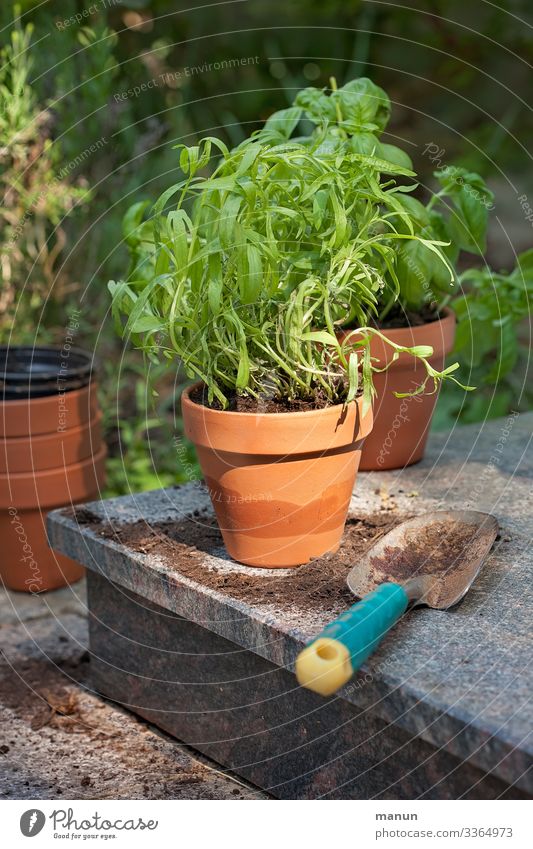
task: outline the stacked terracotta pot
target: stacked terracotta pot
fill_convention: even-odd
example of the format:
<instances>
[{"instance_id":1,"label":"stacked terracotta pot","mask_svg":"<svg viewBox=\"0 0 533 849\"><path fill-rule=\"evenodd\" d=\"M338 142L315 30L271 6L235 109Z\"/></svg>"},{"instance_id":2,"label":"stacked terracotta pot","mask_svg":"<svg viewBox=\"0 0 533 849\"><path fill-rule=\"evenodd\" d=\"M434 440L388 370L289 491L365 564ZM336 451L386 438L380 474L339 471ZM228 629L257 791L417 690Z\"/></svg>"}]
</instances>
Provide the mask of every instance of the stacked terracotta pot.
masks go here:
<instances>
[{"instance_id":1,"label":"stacked terracotta pot","mask_svg":"<svg viewBox=\"0 0 533 849\"><path fill-rule=\"evenodd\" d=\"M67 357L62 349L0 348L0 537L2 541L0 552L0 575L5 586L14 590L38 592L59 587L77 580L83 575L82 567L70 559L53 552L48 546L46 531L46 513L53 509L97 498L104 481L105 446L102 441L101 418L91 367L91 357L83 351L70 348Z\"/></svg>"}]
</instances>

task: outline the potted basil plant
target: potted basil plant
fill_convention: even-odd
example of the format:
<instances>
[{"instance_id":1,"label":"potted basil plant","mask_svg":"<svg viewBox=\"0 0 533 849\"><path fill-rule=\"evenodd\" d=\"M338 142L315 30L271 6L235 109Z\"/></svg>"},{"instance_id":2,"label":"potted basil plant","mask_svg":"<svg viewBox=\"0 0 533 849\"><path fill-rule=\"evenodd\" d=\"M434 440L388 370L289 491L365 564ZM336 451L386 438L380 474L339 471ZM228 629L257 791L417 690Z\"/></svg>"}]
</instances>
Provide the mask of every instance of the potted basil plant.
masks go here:
<instances>
[{"instance_id":1,"label":"potted basil plant","mask_svg":"<svg viewBox=\"0 0 533 849\"><path fill-rule=\"evenodd\" d=\"M425 204L408 194L403 195L401 202L408 211L416 232L428 240L438 239L453 273L452 281L443 271L443 267L421 241L405 243L396 251L395 270L400 286L398 294L393 280L388 281L380 300L376 324L390 340L403 345L429 345L434 349L430 361L435 369L442 370L447 356L454 350L456 318L451 302L458 285L457 262L462 252L482 255L486 248L487 219L493 196L479 175L459 168L452 168L434 172L439 188ZM389 370L376 375L375 427L372 436L365 445L360 467L366 470L402 468L417 462L423 458L438 393L417 394L416 389L426 376L415 361L400 357ZM378 365L384 365L389 357L383 346L374 345L372 351ZM402 423L397 430L391 429L390 420Z\"/></svg>"},{"instance_id":2,"label":"potted basil plant","mask_svg":"<svg viewBox=\"0 0 533 849\"><path fill-rule=\"evenodd\" d=\"M382 283L367 318L389 341L405 347L424 345L434 349L429 361L436 371L443 370L445 358L454 345L455 317L448 304L457 286L456 265L461 251L480 254L484 253L488 211L492 205L492 195L479 175L456 167L443 168L435 173L439 188L425 203L412 195L418 188L410 159L405 151L380 139L391 115L391 102L385 91L366 78L358 78L338 89L335 80L331 79L331 92L309 87L296 96L294 104L311 128L310 134L298 140L312 149L315 156L348 155L352 153L366 156L382 174L402 175L401 191L394 191L395 209L389 207L394 234L390 241L392 252L372 256ZM397 353L381 336L375 335L369 343L375 371L374 427L363 448L360 468L365 470L400 468L422 459L438 391L426 393L426 366L419 358ZM355 301L348 312L344 329L339 331L340 338L348 338L360 320Z\"/></svg>"},{"instance_id":3,"label":"potted basil plant","mask_svg":"<svg viewBox=\"0 0 533 849\"><path fill-rule=\"evenodd\" d=\"M209 138L192 147L180 147L179 161L184 177L162 194L145 221L145 203L136 204L127 215L125 228L132 264L126 280L110 283L115 318L122 333L155 360L167 359L170 369L180 360L189 376L198 381L181 396L185 433L194 443L228 553L239 562L260 567L294 567L339 547L363 444L372 427L373 364L369 340L379 337L394 354L419 360L433 386L457 368L436 371L429 361L430 347L397 345L368 323L385 285L384 268L394 277L394 241L418 239L401 202L397 178L409 178L412 172L400 164L350 150L329 150L325 134L312 140L289 140L304 111L297 106L274 114L262 129L231 152L219 139ZM357 331L346 344L337 337L337 329L350 317ZM215 149L219 158L212 174L205 173ZM398 227L398 221L407 222L407 233Z\"/></svg>"}]
</instances>

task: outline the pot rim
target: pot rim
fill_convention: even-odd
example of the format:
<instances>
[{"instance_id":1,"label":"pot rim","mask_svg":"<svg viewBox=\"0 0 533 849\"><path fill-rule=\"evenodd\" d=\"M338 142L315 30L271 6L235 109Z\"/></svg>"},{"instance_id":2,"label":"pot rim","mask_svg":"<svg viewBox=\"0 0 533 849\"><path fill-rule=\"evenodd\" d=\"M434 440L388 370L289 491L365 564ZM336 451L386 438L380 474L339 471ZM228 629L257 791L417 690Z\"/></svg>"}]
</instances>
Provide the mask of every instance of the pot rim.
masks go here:
<instances>
[{"instance_id":1,"label":"pot rim","mask_svg":"<svg viewBox=\"0 0 533 849\"><path fill-rule=\"evenodd\" d=\"M32 408L41 406L45 407L49 405L53 406L58 403L58 397L64 393L54 392L56 393L35 397L29 397L5 400L0 397L0 415L3 409L16 410L17 406L22 409L26 409L30 403ZM85 386L69 390L65 390L65 394L69 395L69 401L73 400L84 395L97 390L97 382L93 377Z\"/></svg>"},{"instance_id":2,"label":"pot rim","mask_svg":"<svg viewBox=\"0 0 533 849\"><path fill-rule=\"evenodd\" d=\"M436 363L440 357L445 356L453 350L456 324L456 317L454 311L445 306L442 316L437 320L420 325L397 328L377 328L383 337L393 343L403 346L410 347L422 344L430 344L434 352L428 357L429 363ZM381 366L388 362L392 369L403 368L414 359L408 352L401 352L396 360L393 360L393 353L392 349L381 336L370 335L370 347L371 355L376 358ZM343 328L338 331L339 340L343 340L356 329Z\"/></svg>"},{"instance_id":3,"label":"pot rim","mask_svg":"<svg viewBox=\"0 0 533 849\"><path fill-rule=\"evenodd\" d=\"M363 413L363 395L359 396L347 405L337 404L317 410L301 412L269 413L245 413L234 411L214 410L191 400L189 394L197 384L187 387L182 394L182 411L185 433L196 446L217 452L281 457L343 449L347 450L365 437L372 427L373 417L371 408Z\"/></svg>"},{"instance_id":4,"label":"pot rim","mask_svg":"<svg viewBox=\"0 0 533 849\"><path fill-rule=\"evenodd\" d=\"M456 317L456 313L451 307L445 306L442 310L441 314L438 318L431 321L427 321L420 325L408 325L403 327L385 328L377 326L375 329L387 336L397 333L414 332L421 332L426 328L439 326L437 325L447 323L452 319L455 323ZM358 329L354 327L339 327L339 333L347 334Z\"/></svg>"},{"instance_id":5,"label":"pot rim","mask_svg":"<svg viewBox=\"0 0 533 849\"><path fill-rule=\"evenodd\" d=\"M9 368L9 359L10 353L30 356L30 361L36 361L40 355L44 356L48 355L53 359L60 361L63 349L60 345L0 345L0 360L5 355L5 365L0 367L0 380L7 382L30 384L35 383L47 382L58 377L57 367L58 363L48 363L47 370L34 374L30 371L17 371ZM82 360L76 365L68 365L66 369L68 374L67 379L89 377L98 365L94 354L78 346L71 346L68 350L68 360L73 355Z\"/></svg>"}]
</instances>

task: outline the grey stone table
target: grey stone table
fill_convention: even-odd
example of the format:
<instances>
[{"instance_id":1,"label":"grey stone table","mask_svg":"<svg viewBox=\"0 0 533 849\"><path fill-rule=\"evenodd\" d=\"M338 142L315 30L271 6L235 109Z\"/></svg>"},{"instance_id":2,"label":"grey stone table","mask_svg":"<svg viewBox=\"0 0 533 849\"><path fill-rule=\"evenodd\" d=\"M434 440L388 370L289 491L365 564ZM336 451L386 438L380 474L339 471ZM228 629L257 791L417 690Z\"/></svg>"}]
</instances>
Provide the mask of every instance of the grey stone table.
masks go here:
<instances>
[{"instance_id":1,"label":"grey stone table","mask_svg":"<svg viewBox=\"0 0 533 849\"><path fill-rule=\"evenodd\" d=\"M338 602L287 603L281 594L268 596L268 582L280 579L275 571L253 570L265 583L265 600L251 604L201 575L234 577L249 570L230 561L221 547L191 546L190 553L204 567L194 579L183 574L153 546L137 551L109 533L108 522L117 529L140 523L182 527L184 520L209 525L211 509L205 489L195 484L90 504L91 513L108 531L102 534L97 523L83 524L57 510L49 516L49 533L53 547L83 563L88 569L91 662L94 685L100 691L278 798L519 798L531 792L530 646L532 501L533 456L530 449L533 415L526 414L433 436L425 461L404 471L360 474L350 510L354 517L388 512L397 517L465 505L496 514L502 532L481 574L462 603L449 612L420 609L406 615L360 674L335 697L327 700L298 687L292 671L296 654L340 609Z\"/></svg>"}]
</instances>

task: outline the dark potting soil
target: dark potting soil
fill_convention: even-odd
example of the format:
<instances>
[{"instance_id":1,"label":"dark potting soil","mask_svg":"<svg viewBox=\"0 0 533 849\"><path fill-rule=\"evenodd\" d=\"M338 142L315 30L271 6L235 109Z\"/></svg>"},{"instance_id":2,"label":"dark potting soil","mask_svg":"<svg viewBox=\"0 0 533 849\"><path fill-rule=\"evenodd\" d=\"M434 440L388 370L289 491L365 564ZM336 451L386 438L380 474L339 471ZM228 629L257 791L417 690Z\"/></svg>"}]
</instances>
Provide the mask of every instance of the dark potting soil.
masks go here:
<instances>
[{"instance_id":1,"label":"dark potting soil","mask_svg":"<svg viewBox=\"0 0 533 849\"><path fill-rule=\"evenodd\" d=\"M378 327L383 330L401 328L422 326L426 324L439 320L441 317L438 311L431 305L426 305L419 311L403 310L398 304L388 314L383 321L379 323Z\"/></svg>"},{"instance_id":2,"label":"dark potting soil","mask_svg":"<svg viewBox=\"0 0 533 849\"><path fill-rule=\"evenodd\" d=\"M296 608L308 610L341 608L352 605L354 598L346 584L347 573L374 541L408 517L384 510L363 518L348 517L342 543L338 552L315 560L306 565L279 573L274 570L265 570L264 577L254 572L209 569L205 564L203 554L214 554L223 547L223 541L214 516L198 512L189 519L178 522L162 522L148 525L143 519L131 524L110 524L93 515L93 522L86 508L74 509L69 510L70 516L76 520L81 512L80 523L102 537L115 540L133 551L144 554L154 553L169 568L198 583L246 602L251 605L275 603L280 608Z\"/></svg>"},{"instance_id":3,"label":"dark potting soil","mask_svg":"<svg viewBox=\"0 0 533 849\"><path fill-rule=\"evenodd\" d=\"M473 525L466 522L456 521L436 521L422 530L416 529L406 535L403 547L385 546L382 555L370 558L371 568L369 579L374 585L388 579L401 583L415 576L429 576L428 589L424 596L425 602L435 607L446 607L458 597L471 577L471 568L465 560L471 561L477 551L485 553L484 533Z\"/></svg>"},{"instance_id":4,"label":"dark potting soil","mask_svg":"<svg viewBox=\"0 0 533 849\"><path fill-rule=\"evenodd\" d=\"M256 398L231 391L226 392L229 402L228 411L258 414L272 413L305 412L322 409L337 404L343 403L347 393L347 388L343 381L339 380L334 392L336 400L332 402L321 387L315 388L311 397L307 399L288 399L276 397L262 398ZM215 399L209 404L206 387L201 385L194 388L191 392L189 397L195 403L217 410L221 410L222 406L219 401Z\"/></svg>"}]
</instances>

